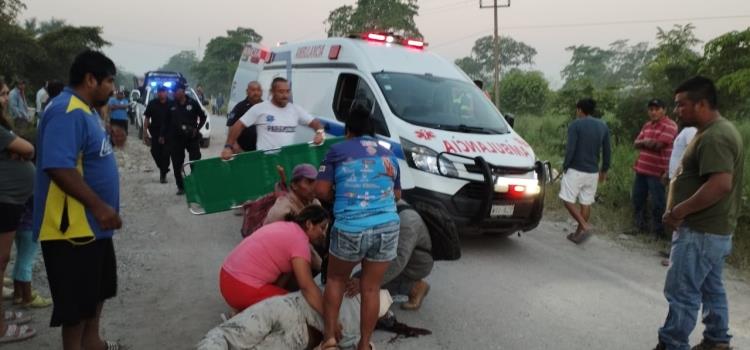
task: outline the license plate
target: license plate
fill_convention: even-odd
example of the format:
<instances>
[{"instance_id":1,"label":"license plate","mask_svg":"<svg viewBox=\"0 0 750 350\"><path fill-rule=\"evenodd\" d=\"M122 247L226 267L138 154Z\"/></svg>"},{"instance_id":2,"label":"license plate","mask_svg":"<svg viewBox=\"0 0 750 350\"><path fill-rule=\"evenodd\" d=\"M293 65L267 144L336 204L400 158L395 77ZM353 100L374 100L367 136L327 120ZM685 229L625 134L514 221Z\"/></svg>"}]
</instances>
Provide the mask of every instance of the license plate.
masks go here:
<instances>
[{"instance_id":1,"label":"license plate","mask_svg":"<svg viewBox=\"0 0 750 350\"><path fill-rule=\"evenodd\" d=\"M512 216L514 211L514 205L493 205L491 209L491 213L489 214L493 217L504 216Z\"/></svg>"}]
</instances>

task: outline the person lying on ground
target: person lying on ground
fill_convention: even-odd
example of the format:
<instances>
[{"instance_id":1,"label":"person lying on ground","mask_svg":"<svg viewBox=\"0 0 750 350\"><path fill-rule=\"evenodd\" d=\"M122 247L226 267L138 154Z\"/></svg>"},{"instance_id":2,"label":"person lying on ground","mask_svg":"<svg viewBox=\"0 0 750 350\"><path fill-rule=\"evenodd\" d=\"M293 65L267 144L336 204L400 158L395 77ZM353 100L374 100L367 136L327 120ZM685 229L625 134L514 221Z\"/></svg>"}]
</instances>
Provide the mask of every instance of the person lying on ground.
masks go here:
<instances>
[{"instance_id":1,"label":"person lying on ground","mask_svg":"<svg viewBox=\"0 0 750 350\"><path fill-rule=\"evenodd\" d=\"M322 315L323 311L323 298L320 290L313 280L311 265L311 255L309 246L311 242L322 242L327 231L329 217L327 211L317 204L306 207L297 215L288 215L284 222L276 222L262 227L245 239L231 252L222 265L220 273L220 286L221 294L234 312L239 312L260 301L274 296L287 294L290 290L288 286L293 277L302 294L312 307Z\"/></svg>"},{"instance_id":2,"label":"person lying on ground","mask_svg":"<svg viewBox=\"0 0 750 350\"><path fill-rule=\"evenodd\" d=\"M408 295L409 301L400 305L403 310L416 310L420 308L425 297L429 291L430 285L423 280L431 273L434 263L432 255L432 244L428 229L421 217L406 201L400 200L397 205L400 221L400 230L397 249L397 257L390 264L383 278L383 288L387 289L391 295ZM347 284L346 296L351 297L359 293L359 271Z\"/></svg>"},{"instance_id":3,"label":"person lying on ground","mask_svg":"<svg viewBox=\"0 0 750 350\"><path fill-rule=\"evenodd\" d=\"M295 350L310 349L317 345L322 338L323 326L323 317L306 300L300 291L282 296L268 299L251 306L240 313L209 331L197 345L197 350L258 349L284 349ZM339 344L343 349L356 345L360 337L359 327L361 298L344 298L341 307L339 322L341 337ZM392 302L390 295L387 291L381 289L379 317L385 315Z\"/></svg>"}]
</instances>

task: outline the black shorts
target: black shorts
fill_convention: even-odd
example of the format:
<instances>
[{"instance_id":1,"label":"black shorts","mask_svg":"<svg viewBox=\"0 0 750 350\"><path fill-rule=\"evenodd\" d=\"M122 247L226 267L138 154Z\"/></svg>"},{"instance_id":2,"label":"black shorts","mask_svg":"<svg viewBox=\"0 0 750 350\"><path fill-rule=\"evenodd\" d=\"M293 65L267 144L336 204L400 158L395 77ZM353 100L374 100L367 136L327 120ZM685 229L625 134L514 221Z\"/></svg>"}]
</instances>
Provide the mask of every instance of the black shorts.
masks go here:
<instances>
[{"instance_id":1,"label":"black shorts","mask_svg":"<svg viewBox=\"0 0 750 350\"><path fill-rule=\"evenodd\" d=\"M117 289L117 275L115 254L112 239L103 239L85 244L75 244L65 240L41 241L43 255L53 302L53 310L50 325L52 327L76 325L82 321L96 316L97 306L104 301L115 296Z\"/></svg>"},{"instance_id":2,"label":"black shorts","mask_svg":"<svg viewBox=\"0 0 750 350\"><path fill-rule=\"evenodd\" d=\"M0 203L0 234L6 233L15 232L19 226L21 218L25 211L25 206L21 205L5 203Z\"/></svg>"}]
</instances>

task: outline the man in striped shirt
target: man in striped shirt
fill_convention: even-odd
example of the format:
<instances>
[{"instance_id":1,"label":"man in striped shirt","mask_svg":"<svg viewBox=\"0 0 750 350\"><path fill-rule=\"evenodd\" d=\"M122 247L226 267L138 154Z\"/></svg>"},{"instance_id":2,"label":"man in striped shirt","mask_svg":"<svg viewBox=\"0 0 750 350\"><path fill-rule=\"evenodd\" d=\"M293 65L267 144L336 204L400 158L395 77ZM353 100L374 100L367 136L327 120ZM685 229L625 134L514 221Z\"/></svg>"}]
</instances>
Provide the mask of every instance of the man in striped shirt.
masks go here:
<instances>
[{"instance_id":1,"label":"man in striped shirt","mask_svg":"<svg viewBox=\"0 0 750 350\"><path fill-rule=\"evenodd\" d=\"M649 121L645 123L634 143L634 147L639 150L639 155L635 163L634 168L636 174L634 183L632 196L636 228L642 232L653 232L657 237L664 236L664 230L661 220L665 209L666 199L665 185L673 143L677 132L677 124L666 115L664 103L658 99L653 99L648 102L648 109ZM645 214L647 200L650 195L651 201L651 228L647 223Z\"/></svg>"}]
</instances>

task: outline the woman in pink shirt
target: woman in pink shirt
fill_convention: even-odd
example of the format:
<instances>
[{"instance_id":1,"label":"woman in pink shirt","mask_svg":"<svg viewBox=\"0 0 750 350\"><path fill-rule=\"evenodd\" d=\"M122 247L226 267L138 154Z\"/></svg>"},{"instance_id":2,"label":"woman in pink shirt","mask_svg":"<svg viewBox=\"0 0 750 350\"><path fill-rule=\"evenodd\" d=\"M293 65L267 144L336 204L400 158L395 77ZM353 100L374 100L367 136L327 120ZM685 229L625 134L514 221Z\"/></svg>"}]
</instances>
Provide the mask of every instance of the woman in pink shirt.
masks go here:
<instances>
[{"instance_id":1,"label":"woman in pink shirt","mask_svg":"<svg viewBox=\"0 0 750 350\"><path fill-rule=\"evenodd\" d=\"M235 312L239 312L252 305L270 297L287 294L288 290L284 288L289 277L293 275L302 294L313 309L323 315L323 301L321 291L314 281L310 264L311 258L310 243L322 242L329 223L329 214L320 205L309 205L296 215L289 214L284 221L273 223L262 227L246 238L234 249L225 260L220 271L220 290L227 303Z\"/></svg>"}]
</instances>

